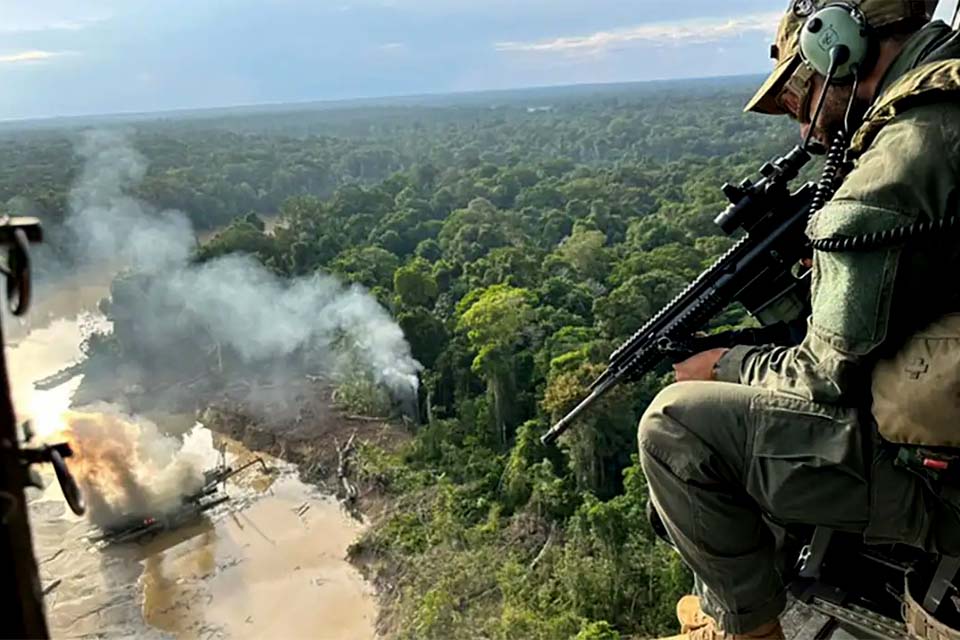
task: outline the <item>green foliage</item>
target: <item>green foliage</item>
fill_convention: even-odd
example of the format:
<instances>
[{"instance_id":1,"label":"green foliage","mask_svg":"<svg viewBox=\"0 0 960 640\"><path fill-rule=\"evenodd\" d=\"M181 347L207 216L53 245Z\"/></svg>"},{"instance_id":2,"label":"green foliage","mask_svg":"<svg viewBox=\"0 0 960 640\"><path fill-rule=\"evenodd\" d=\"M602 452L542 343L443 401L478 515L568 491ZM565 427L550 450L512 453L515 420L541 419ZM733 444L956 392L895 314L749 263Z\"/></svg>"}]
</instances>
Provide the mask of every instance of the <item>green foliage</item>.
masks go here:
<instances>
[{"instance_id":1,"label":"green foliage","mask_svg":"<svg viewBox=\"0 0 960 640\"><path fill-rule=\"evenodd\" d=\"M449 337L444 323L434 315L422 308L416 308L409 311L403 311L397 315L397 321L411 347L411 352L415 359L427 368L432 368L448 344Z\"/></svg>"},{"instance_id":2,"label":"green foliage","mask_svg":"<svg viewBox=\"0 0 960 640\"><path fill-rule=\"evenodd\" d=\"M408 307L431 307L439 294L439 289L430 264L425 260L419 258L394 271L393 287L402 304Z\"/></svg>"},{"instance_id":3,"label":"green foliage","mask_svg":"<svg viewBox=\"0 0 960 640\"><path fill-rule=\"evenodd\" d=\"M471 370L486 379L493 406L493 421L502 443L506 443L518 420L517 349L535 332L533 327L535 298L529 291L504 285L494 285L485 289L472 292L458 304L459 319L458 328L466 334L471 346L477 353L471 365Z\"/></svg>"},{"instance_id":4,"label":"green foliage","mask_svg":"<svg viewBox=\"0 0 960 640\"><path fill-rule=\"evenodd\" d=\"M595 301L593 311L599 328L605 336L615 339L623 339L629 336L646 322L655 312L657 308L645 295L640 276L632 276L608 295Z\"/></svg>"},{"instance_id":5,"label":"green foliage","mask_svg":"<svg viewBox=\"0 0 960 640\"><path fill-rule=\"evenodd\" d=\"M592 622L583 626L577 635L575 640L620 640L621 636L606 620Z\"/></svg>"},{"instance_id":6,"label":"green foliage","mask_svg":"<svg viewBox=\"0 0 960 640\"><path fill-rule=\"evenodd\" d=\"M513 347L531 330L530 325L534 317L533 307L536 303L535 297L528 291L504 285L495 285L482 290L476 290L462 300L458 307L460 318L458 327L466 333L472 347L479 352L472 367L478 372L507 364L502 361L511 356Z\"/></svg>"},{"instance_id":7,"label":"green foliage","mask_svg":"<svg viewBox=\"0 0 960 640\"><path fill-rule=\"evenodd\" d=\"M517 432L515 442L508 458L502 481L502 491L504 503L507 508L512 510L527 504L532 496L536 480L532 472L533 467L544 457L545 453L539 442L539 435L543 430L543 425L536 421L529 421L520 427Z\"/></svg>"},{"instance_id":8,"label":"green foliage","mask_svg":"<svg viewBox=\"0 0 960 640\"><path fill-rule=\"evenodd\" d=\"M274 238L264 233L264 222L253 213L233 221L204 245L197 253L197 260L204 261L229 253L245 253L254 255L265 263L271 261L277 253Z\"/></svg>"},{"instance_id":9,"label":"green foliage","mask_svg":"<svg viewBox=\"0 0 960 640\"><path fill-rule=\"evenodd\" d=\"M331 269L345 280L363 285L369 288L380 287L392 288L394 275L399 265L399 260L395 255L382 248L374 246L367 247L353 247L346 250L335 258L331 264Z\"/></svg>"},{"instance_id":10,"label":"green foliage","mask_svg":"<svg viewBox=\"0 0 960 640\"><path fill-rule=\"evenodd\" d=\"M559 255L573 266L577 275L585 279L590 279L601 282L606 278L610 258L604 248L606 237L602 231L587 230L579 226L572 235L563 241L558 250Z\"/></svg>"},{"instance_id":11,"label":"green foliage","mask_svg":"<svg viewBox=\"0 0 960 640\"><path fill-rule=\"evenodd\" d=\"M361 415L390 417L393 412L393 403L387 390L375 383L369 375L361 372L349 372L338 381L334 395L335 402L342 408Z\"/></svg>"},{"instance_id":12,"label":"green foliage","mask_svg":"<svg viewBox=\"0 0 960 640\"><path fill-rule=\"evenodd\" d=\"M182 209L199 229L220 230L194 256L199 261L238 251L250 254L284 277L325 271L367 288L392 312L424 369L423 393L431 418L400 453L360 447L359 478L390 498L383 514L352 550L372 560L393 589L383 594L385 619L397 637L602 640L672 631L672 604L689 586L689 575L673 552L656 541L645 520L646 486L635 458L637 418L665 381L652 377L610 393L555 447L540 446L539 435L583 397L611 351L732 244L711 222L724 205L719 184L738 181L796 136L783 122L741 114L739 108L750 88L725 80L724 85L611 87L464 98L460 105L354 107L135 123L131 140L150 162L146 179L132 193L161 208ZM80 169L67 132L38 131L0 134L0 201L11 213L40 215L53 240L63 233L69 186ZM83 348L160 362L170 354L146 353L133 312L149 292L148 282L126 273L114 282L108 310L114 332L90 337ZM379 416L392 412L391 399L369 378L355 373L338 381L337 401L353 410ZM716 326L743 324L746 314L734 307L717 319ZM198 332L196 356L204 365L209 349Z\"/></svg>"}]
</instances>

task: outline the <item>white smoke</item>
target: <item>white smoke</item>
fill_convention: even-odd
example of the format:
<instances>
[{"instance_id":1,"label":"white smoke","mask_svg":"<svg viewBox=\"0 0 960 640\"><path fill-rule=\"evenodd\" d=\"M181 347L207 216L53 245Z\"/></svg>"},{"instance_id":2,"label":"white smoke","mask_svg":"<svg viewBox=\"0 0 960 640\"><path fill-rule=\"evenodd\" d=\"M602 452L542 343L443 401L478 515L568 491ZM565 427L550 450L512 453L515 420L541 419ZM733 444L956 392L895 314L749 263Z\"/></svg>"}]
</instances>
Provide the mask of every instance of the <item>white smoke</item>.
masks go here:
<instances>
[{"instance_id":1,"label":"white smoke","mask_svg":"<svg viewBox=\"0 0 960 640\"><path fill-rule=\"evenodd\" d=\"M132 519L171 513L182 503L183 497L199 490L204 484L201 457L183 453L181 441L162 434L152 422L126 415L110 405L100 405L83 412L68 411L63 417L63 431L56 436L66 438L76 451L70 467L76 475L88 504L88 518L98 526L110 526Z\"/></svg>"},{"instance_id":2,"label":"white smoke","mask_svg":"<svg viewBox=\"0 0 960 640\"><path fill-rule=\"evenodd\" d=\"M67 222L77 238L83 260L91 264L106 263L129 266L142 273L155 276L157 315L163 315L171 305L206 330L212 340L230 348L249 362L281 358L302 349L330 356L325 365L332 370L343 357L343 337L350 346L351 365L368 371L400 400L407 401L415 395L420 364L413 359L401 329L369 293L359 286L346 287L330 274L319 274L290 281L280 279L249 256L223 256L198 265L188 262L196 243L187 217L179 211L161 211L128 194L146 175L146 161L120 133L98 131L87 134L78 150L86 162L78 184L71 192L72 214ZM156 337L144 334L141 339L148 341ZM162 324L168 319L161 317L156 321Z\"/></svg>"},{"instance_id":3,"label":"white smoke","mask_svg":"<svg viewBox=\"0 0 960 640\"><path fill-rule=\"evenodd\" d=\"M79 258L86 263L128 266L149 273L155 273L162 268L185 264L195 243L191 223L180 211L161 211L127 194L126 190L140 183L146 174L147 163L119 132L91 131L84 135L77 152L85 161L79 180L70 193L70 214L66 224L77 239Z\"/></svg>"},{"instance_id":4,"label":"white smoke","mask_svg":"<svg viewBox=\"0 0 960 640\"><path fill-rule=\"evenodd\" d=\"M358 286L345 287L332 276L317 274L285 283L248 256L226 256L195 267L174 272L168 281L170 289L218 342L228 344L247 360L254 361L286 356L304 347L310 347L314 350L332 350L331 346L344 333L353 345L351 352L359 355L377 379L403 398L415 389L419 365L412 358L402 331L383 308L366 290Z\"/></svg>"}]
</instances>

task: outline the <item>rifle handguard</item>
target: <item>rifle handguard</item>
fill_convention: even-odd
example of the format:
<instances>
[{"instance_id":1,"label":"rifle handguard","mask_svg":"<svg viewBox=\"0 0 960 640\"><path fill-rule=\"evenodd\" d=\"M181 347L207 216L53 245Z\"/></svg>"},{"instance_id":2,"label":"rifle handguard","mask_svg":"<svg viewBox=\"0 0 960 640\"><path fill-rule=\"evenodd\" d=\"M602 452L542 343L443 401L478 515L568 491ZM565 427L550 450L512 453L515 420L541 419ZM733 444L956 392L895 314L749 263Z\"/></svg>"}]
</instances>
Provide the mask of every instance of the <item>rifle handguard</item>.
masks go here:
<instances>
[{"instance_id":1,"label":"rifle handguard","mask_svg":"<svg viewBox=\"0 0 960 640\"><path fill-rule=\"evenodd\" d=\"M792 194L787 185L810 159L808 152L796 147L787 154L763 165L760 170L763 177L756 183L746 180L736 187L725 185L723 191L732 203L715 221L727 233L745 232L730 249L647 322L611 355L607 369L590 387L590 394L540 438L543 444L553 443L586 409L617 384L638 379L666 360L677 362L701 351L744 344L788 343L793 329L779 322L762 328L726 332L712 336L695 337L719 312L734 302L739 302L762 323L772 323L783 300L794 300L805 285L802 278L794 277L792 269L810 250L805 231L815 188L809 184ZM801 310L803 305L796 305L795 311Z\"/></svg>"}]
</instances>

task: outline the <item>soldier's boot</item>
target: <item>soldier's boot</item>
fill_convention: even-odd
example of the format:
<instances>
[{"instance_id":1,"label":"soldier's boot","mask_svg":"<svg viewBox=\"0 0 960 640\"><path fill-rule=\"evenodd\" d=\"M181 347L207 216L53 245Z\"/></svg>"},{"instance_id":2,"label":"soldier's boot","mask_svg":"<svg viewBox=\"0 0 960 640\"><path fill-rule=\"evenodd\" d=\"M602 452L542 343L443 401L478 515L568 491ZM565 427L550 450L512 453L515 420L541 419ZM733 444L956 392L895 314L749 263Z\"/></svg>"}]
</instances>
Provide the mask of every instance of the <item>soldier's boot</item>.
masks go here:
<instances>
[{"instance_id":1,"label":"soldier's boot","mask_svg":"<svg viewBox=\"0 0 960 640\"><path fill-rule=\"evenodd\" d=\"M699 597L692 595L685 595L677 602L676 612L678 620L681 626L681 633L687 633L696 629L703 627L712 622L712 619L702 611Z\"/></svg>"},{"instance_id":2,"label":"soldier's boot","mask_svg":"<svg viewBox=\"0 0 960 640\"><path fill-rule=\"evenodd\" d=\"M677 605L677 616L681 626L681 634L660 640L784 640L784 634L778 621L749 634L736 634L726 633L719 629L713 619L702 611L698 597L690 595L682 597Z\"/></svg>"}]
</instances>

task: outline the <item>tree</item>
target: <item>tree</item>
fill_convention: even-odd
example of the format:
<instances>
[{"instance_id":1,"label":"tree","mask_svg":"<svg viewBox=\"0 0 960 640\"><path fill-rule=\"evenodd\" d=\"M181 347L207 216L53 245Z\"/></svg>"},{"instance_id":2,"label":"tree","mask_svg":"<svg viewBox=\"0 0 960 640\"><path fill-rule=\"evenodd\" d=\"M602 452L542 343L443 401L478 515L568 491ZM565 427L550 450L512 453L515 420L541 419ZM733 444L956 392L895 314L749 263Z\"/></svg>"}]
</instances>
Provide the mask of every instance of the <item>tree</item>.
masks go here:
<instances>
[{"instance_id":1,"label":"tree","mask_svg":"<svg viewBox=\"0 0 960 640\"><path fill-rule=\"evenodd\" d=\"M415 255L430 262L435 262L442 257L442 250L436 240L430 238L419 243L416 248Z\"/></svg>"},{"instance_id":2,"label":"tree","mask_svg":"<svg viewBox=\"0 0 960 640\"><path fill-rule=\"evenodd\" d=\"M435 302L439 292L437 283L432 273L432 266L424 260L418 258L395 271L393 279L394 290L405 307L430 307Z\"/></svg>"},{"instance_id":3,"label":"tree","mask_svg":"<svg viewBox=\"0 0 960 640\"><path fill-rule=\"evenodd\" d=\"M458 306L459 319L458 328L466 333L471 346L477 353L472 364L473 371L485 377L488 383L488 390L493 402L493 420L502 444L506 443L516 425L515 402L516 390L516 373L514 359L517 349L532 332L536 299L529 291L505 285L494 285L485 289L472 292Z\"/></svg>"},{"instance_id":4,"label":"tree","mask_svg":"<svg viewBox=\"0 0 960 640\"><path fill-rule=\"evenodd\" d=\"M543 279L537 292L542 304L564 310L581 318L584 324L593 324L592 308L596 295L596 291L584 283L578 283L567 277L559 276L551 276Z\"/></svg>"},{"instance_id":5,"label":"tree","mask_svg":"<svg viewBox=\"0 0 960 640\"><path fill-rule=\"evenodd\" d=\"M578 229L573 234L563 241L558 250L559 254L574 267L579 276L601 282L606 279L609 263L609 257L604 247L606 240L604 232Z\"/></svg>"},{"instance_id":6,"label":"tree","mask_svg":"<svg viewBox=\"0 0 960 640\"><path fill-rule=\"evenodd\" d=\"M493 249L486 255L473 262L464 265L463 275L468 280L470 285L481 287L496 284L508 284L520 287L533 287L540 281L540 269L542 261L542 252L532 247L520 246L506 246Z\"/></svg>"},{"instance_id":7,"label":"tree","mask_svg":"<svg viewBox=\"0 0 960 640\"><path fill-rule=\"evenodd\" d=\"M447 346L449 338L446 328L442 321L423 308L416 308L400 313L396 318L410 346L413 357L427 369L433 368L439 356Z\"/></svg>"},{"instance_id":8,"label":"tree","mask_svg":"<svg viewBox=\"0 0 960 640\"><path fill-rule=\"evenodd\" d=\"M629 453L636 450L636 406L641 403L646 404L652 398L646 389L629 385L621 385L608 393L594 404L589 413L583 414L560 440L568 456L570 469L578 488L606 498L615 495L619 488L619 472L629 462ZM586 353L579 353L566 367L554 369L548 379L541 404L553 425L590 393L589 384L603 372L605 366L588 362Z\"/></svg>"},{"instance_id":9,"label":"tree","mask_svg":"<svg viewBox=\"0 0 960 640\"><path fill-rule=\"evenodd\" d=\"M649 309L654 313L668 304L686 287L690 279L669 270L656 269L647 272L637 278L634 282L636 289L649 303Z\"/></svg>"},{"instance_id":10,"label":"tree","mask_svg":"<svg viewBox=\"0 0 960 640\"><path fill-rule=\"evenodd\" d=\"M263 261L271 260L276 254L276 248L273 238L263 233L263 223L256 215L250 214L233 222L201 248L197 255L198 260L204 261L230 253L246 253L255 255Z\"/></svg>"},{"instance_id":11,"label":"tree","mask_svg":"<svg viewBox=\"0 0 960 640\"><path fill-rule=\"evenodd\" d=\"M632 248L642 251L649 251L661 246L673 243L683 243L686 239L686 234L683 229L659 216L648 216L631 222L627 231L627 242Z\"/></svg>"},{"instance_id":12,"label":"tree","mask_svg":"<svg viewBox=\"0 0 960 640\"><path fill-rule=\"evenodd\" d=\"M379 287L392 288L394 271L398 268L399 260L395 255L379 247L366 247L362 248L349 248L336 257L330 265L333 271L351 282L358 283L370 288Z\"/></svg>"},{"instance_id":13,"label":"tree","mask_svg":"<svg viewBox=\"0 0 960 640\"><path fill-rule=\"evenodd\" d=\"M646 296L641 285L642 281L640 277L633 276L606 296L596 300L593 308L593 312L597 325L605 336L617 340L624 339L636 331L650 318L657 308Z\"/></svg>"},{"instance_id":14,"label":"tree","mask_svg":"<svg viewBox=\"0 0 960 640\"><path fill-rule=\"evenodd\" d=\"M511 239L513 223L497 209L488 199L476 198L470 202L467 208L454 211L444 223L439 233L438 240L444 253L460 263L470 262L479 259L495 248L508 245Z\"/></svg>"}]
</instances>

